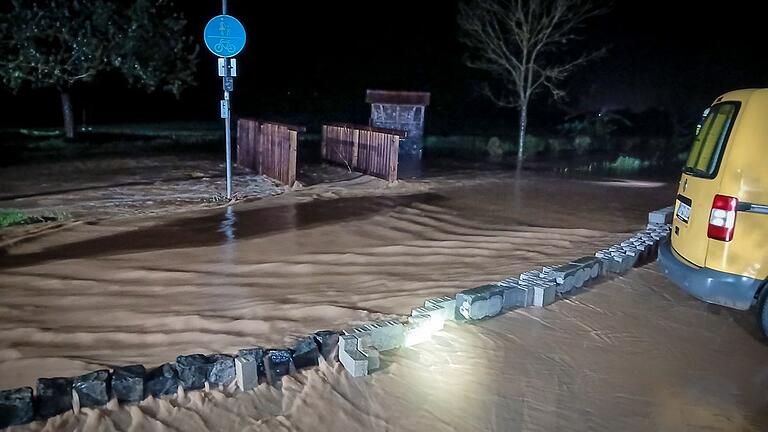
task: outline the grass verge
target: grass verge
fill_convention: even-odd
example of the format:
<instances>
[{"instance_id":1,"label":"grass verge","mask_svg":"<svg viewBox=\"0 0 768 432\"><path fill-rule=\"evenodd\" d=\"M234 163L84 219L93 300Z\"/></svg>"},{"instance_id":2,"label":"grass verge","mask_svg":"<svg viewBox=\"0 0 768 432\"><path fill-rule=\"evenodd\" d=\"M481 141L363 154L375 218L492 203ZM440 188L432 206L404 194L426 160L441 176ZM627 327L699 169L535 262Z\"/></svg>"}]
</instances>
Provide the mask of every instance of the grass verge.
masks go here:
<instances>
[{"instance_id":1,"label":"grass verge","mask_svg":"<svg viewBox=\"0 0 768 432\"><path fill-rule=\"evenodd\" d=\"M53 212L36 215L31 215L27 214L22 211L13 209L0 209L0 229L12 226L32 224L46 222L51 222L65 219L69 217L66 213L60 212Z\"/></svg>"}]
</instances>

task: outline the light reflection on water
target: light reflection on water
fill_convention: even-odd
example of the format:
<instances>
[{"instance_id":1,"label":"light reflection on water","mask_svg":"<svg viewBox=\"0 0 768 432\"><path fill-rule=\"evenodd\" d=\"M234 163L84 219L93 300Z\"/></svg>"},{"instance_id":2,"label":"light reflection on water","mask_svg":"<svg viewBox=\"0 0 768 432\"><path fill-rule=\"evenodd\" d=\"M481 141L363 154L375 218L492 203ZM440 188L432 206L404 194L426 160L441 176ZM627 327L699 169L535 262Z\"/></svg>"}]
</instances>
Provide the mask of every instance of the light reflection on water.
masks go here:
<instances>
[{"instance_id":1,"label":"light reflection on water","mask_svg":"<svg viewBox=\"0 0 768 432\"><path fill-rule=\"evenodd\" d=\"M237 217L232 206L228 206L224 214L219 228L219 232L223 233L227 244L235 240L236 225L237 221Z\"/></svg>"}]
</instances>

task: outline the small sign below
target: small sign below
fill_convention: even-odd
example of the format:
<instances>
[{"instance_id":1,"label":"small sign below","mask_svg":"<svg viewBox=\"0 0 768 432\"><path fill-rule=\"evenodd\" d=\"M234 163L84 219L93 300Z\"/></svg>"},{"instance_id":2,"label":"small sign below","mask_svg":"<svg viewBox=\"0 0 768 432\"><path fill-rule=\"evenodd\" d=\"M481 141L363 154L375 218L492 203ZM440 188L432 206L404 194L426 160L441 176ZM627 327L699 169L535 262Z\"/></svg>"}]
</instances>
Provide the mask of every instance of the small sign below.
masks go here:
<instances>
[{"instance_id":1,"label":"small sign below","mask_svg":"<svg viewBox=\"0 0 768 432\"><path fill-rule=\"evenodd\" d=\"M227 100L221 100L220 103L221 117L222 119L226 119L230 117L230 112L229 101Z\"/></svg>"},{"instance_id":2,"label":"small sign below","mask_svg":"<svg viewBox=\"0 0 768 432\"><path fill-rule=\"evenodd\" d=\"M233 77L229 76L231 77L223 77L223 87L224 91L231 92L233 92L234 88L234 81Z\"/></svg>"},{"instance_id":3,"label":"small sign below","mask_svg":"<svg viewBox=\"0 0 768 432\"><path fill-rule=\"evenodd\" d=\"M227 73L227 59L223 58L218 58L218 76L223 77L227 76L236 77L237 75L237 62L235 58L229 58L229 73Z\"/></svg>"},{"instance_id":4,"label":"small sign below","mask_svg":"<svg viewBox=\"0 0 768 432\"><path fill-rule=\"evenodd\" d=\"M244 47L246 42L246 33L242 24L234 17L227 15L220 15L211 19L206 26L204 32L204 41L208 49L214 54L220 57L233 57L240 53Z\"/></svg>"}]
</instances>

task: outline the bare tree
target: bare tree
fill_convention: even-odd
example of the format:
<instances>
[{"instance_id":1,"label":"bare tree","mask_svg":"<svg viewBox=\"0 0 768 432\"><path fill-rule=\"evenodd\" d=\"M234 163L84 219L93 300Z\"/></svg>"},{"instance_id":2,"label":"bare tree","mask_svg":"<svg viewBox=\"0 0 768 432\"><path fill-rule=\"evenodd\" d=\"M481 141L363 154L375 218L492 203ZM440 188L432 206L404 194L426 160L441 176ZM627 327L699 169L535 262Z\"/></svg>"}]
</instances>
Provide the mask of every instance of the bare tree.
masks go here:
<instances>
[{"instance_id":1,"label":"bare tree","mask_svg":"<svg viewBox=\"0 0 768 432\"><path fill-rule=\"evenodd\" d=\"M518 169L522 166L529 105L533 96L540 90L547 89L555 100L563 99L565 94L560 84L575 68L594 58L603 54L604 50L584 52L575 55L571 54L572 42L578 38L578 32L589 18L604 13L606 9L596 6L591 0L470 0L460 5L458 22L460 27L462 41L470 48L465 62L468 66L486 71L493 77L493 84L487 83L482 87L484 93L498 106L519 108L519 138L517 160Z\"/></svg>"}]
</instances>

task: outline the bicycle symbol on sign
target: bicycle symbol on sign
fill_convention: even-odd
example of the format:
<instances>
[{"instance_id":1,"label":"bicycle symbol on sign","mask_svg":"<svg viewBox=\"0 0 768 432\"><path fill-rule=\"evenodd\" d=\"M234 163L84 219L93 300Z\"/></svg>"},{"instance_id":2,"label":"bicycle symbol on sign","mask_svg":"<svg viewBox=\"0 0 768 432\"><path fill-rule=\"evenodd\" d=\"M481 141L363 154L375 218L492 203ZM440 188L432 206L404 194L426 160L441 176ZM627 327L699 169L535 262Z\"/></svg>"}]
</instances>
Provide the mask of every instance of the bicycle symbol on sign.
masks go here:
<instances>
[{"instance_id":1,"label":"bicycle symbol on sign","mask_svg":"<svg viewBox=\"0 0 768 432\"><path fill-rule=\"evenodd\" d=\"M220 39L219 43L218 43L214 46L214 50L217 52L229 53L230 54L234 53L236 50L236 48L229 40L225 39Z\"/></svg>"}]
</instances>

